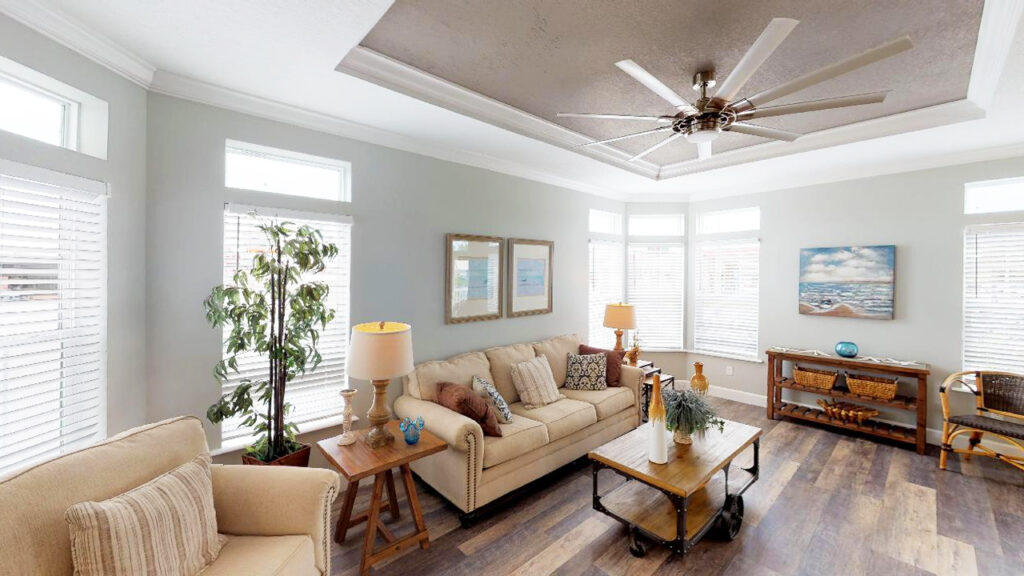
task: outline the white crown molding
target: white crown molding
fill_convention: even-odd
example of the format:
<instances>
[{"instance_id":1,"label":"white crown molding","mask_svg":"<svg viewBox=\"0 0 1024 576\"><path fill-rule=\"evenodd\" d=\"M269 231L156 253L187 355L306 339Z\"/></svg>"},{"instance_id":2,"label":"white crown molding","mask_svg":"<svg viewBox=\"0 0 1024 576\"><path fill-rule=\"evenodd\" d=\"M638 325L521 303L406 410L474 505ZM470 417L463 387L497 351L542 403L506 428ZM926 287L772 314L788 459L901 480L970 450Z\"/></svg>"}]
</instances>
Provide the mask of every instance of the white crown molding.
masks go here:
<instances>
[{"instance_id":1,"label":"white crown molding","mask_svg":"<svg viewBox=\"0 0 1024 576\"><path fill-rule=\"evenodd\" d=\"M447 147L413 138L404 135L264 98L247 94L216 85L158 70L150 86L150 91L292 125L456 163L463 164L622 201L626 195L619 191L590 185L539 170L524 164L460 149Z\"/></svg>"},{"instance_id":2,"label":"white crown molding","mask_svg":"<svg viewBox=\"0 0 1024 576\"><path fill-rule=\"evenodd\" d=\"M157 69L150 63L95 31L72 19L61 12L45 6L33 0L0 0L0 12L28 27L90 59L144 88L148 88Z\"/></svg>"},{"instance_id":3,"label":"white crown molding","mask_svg":"<svg viewBox=\"0 0 1024 576\"><path fill-rule=\"evenodd\" d=\"M986 0L983 11L968 90L967 98L983 109L988 109L996 91L1012 46L1017 29L1024 14L1024 0Z\"/></svg>"},{"instance_id":4,"label":"white crown molding","mask_svg":"<svg viewBox=\"0 0 1024 576\"><path fill-rule=\"evenodd\" d=\"M558 124L533 115L438 77L362 46L351 49L335 70L386 88L525 136L559 146L651 179L657 179L658 166L646 160L629 161L630 154L609 146L579 147L593 139Z\"/></svg>"}]
</instances>

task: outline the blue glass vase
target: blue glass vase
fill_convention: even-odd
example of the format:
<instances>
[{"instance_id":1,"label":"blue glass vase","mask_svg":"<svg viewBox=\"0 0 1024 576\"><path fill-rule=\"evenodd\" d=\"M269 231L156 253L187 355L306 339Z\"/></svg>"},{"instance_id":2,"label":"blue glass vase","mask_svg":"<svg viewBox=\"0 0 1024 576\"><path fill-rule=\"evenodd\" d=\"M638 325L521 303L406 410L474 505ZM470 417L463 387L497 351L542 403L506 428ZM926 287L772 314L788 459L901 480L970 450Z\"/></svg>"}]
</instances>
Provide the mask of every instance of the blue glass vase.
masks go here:
<instances>
[{"instance_id":1,"label":"blue glass vase","mask_svg":"<svg viewBox=\"0 0 1024 576\"><path fill-rule=\"evenodd\" d=\"M402 420L400 424L400 429L403 433L405 442L410 445L418 443L420 436L420 432L424 426L424 422L422 417L419 417L414 421L407 417Z\"/></svg>"},{"instance_id":2,"label":"blue glass vase","mask_svg":"<svg viewBox=\"0 0 1024 576\"><path fill-rule=\"evenodd\" d=\"M854 342L842 341L836 344L835 351L838 355L847 358L855 358L859 352L859 348Z\"/></svg>"}]
</instances>

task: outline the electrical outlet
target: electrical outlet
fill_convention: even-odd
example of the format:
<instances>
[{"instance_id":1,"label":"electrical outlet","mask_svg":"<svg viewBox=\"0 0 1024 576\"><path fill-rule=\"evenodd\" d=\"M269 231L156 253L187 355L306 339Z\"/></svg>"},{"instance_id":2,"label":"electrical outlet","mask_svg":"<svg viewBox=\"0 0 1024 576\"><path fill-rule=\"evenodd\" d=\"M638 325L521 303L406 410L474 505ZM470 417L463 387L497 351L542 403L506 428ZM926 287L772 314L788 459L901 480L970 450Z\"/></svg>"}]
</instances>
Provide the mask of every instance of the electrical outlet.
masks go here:
<instances>
[{"instance_id":1,"label":"electrical outlet","mask_svg":"<svg viewBox=\"0 0 1024 576\"><path fill-rule=\"evenodd\" d=\"M725 369L725 372L727 376L733 376L734 370L733 371L733 366L729 365L727 365Z\"/></svg>"}]
</instances>

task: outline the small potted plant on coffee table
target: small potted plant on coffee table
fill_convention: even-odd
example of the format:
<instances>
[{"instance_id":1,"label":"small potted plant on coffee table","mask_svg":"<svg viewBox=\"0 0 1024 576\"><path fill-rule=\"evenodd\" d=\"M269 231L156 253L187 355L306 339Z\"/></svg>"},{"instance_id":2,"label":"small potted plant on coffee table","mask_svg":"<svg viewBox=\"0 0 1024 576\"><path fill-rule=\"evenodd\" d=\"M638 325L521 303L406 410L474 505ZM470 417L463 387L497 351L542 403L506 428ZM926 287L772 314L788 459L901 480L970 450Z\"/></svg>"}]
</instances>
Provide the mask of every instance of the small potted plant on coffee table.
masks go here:
<instances>
[{"instance_id":1,"label":"small potted plant on coffee table","mask_svg":"<svg viewBox=\"0 0 1024 576\"><path fill-rule=\"evenodd\" d=\"M725 421L717 417L714 411L705 399L692 390L687 389L682 391L668 390L664 391L663 395L666 411L666 428L673 432L674 441L679 444L692 444L692 435L702 436L709 428L717 428L720 432L724 430Z\"/></svg>"}]
</instances>

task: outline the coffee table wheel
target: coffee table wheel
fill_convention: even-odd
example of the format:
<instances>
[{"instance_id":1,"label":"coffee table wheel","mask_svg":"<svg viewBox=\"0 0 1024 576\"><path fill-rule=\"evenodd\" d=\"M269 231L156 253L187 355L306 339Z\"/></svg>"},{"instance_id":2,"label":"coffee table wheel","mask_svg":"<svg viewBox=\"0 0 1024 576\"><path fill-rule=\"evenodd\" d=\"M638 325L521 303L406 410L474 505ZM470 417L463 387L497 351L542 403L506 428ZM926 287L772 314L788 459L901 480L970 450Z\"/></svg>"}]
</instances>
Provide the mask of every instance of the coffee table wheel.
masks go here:
<instances>
[{"instance_id":1,"label":"coffee table wheel","mask_svg":"<svg viewBox=\"0 0 1024 576\"><path fill-rule=\"evenodd\" d=\"M742 495L727 495L721 514L717 520L715 526L715 530L720 537L726 540L733 541L738 535L743 521L744 505Z\"/></svg>"},{"instance_id":2,"label":"coffee table wheel","mask_svg":"<svg viewBox=\"0 0 1024 576\"><path fill-rule=\"evenodd\" d=\"M645 556L647 550L635 528L630 529L630 540L629 551L634 557L641 558Z\"/></svg>"}]
</instances>

